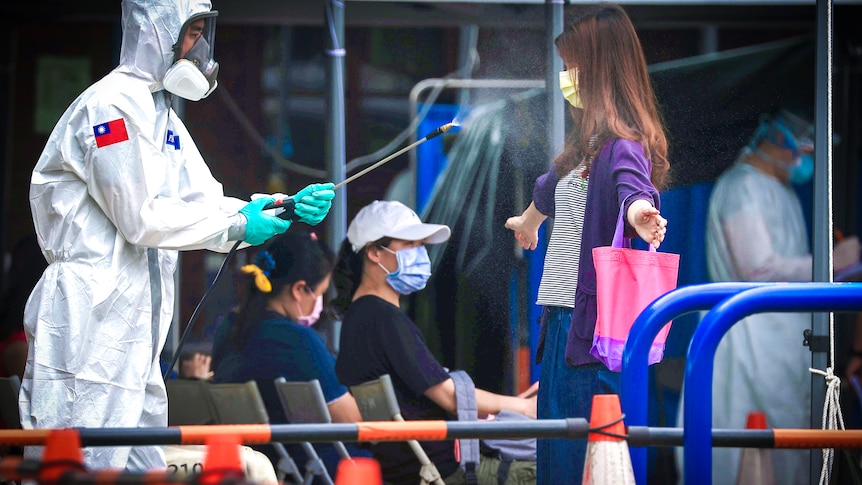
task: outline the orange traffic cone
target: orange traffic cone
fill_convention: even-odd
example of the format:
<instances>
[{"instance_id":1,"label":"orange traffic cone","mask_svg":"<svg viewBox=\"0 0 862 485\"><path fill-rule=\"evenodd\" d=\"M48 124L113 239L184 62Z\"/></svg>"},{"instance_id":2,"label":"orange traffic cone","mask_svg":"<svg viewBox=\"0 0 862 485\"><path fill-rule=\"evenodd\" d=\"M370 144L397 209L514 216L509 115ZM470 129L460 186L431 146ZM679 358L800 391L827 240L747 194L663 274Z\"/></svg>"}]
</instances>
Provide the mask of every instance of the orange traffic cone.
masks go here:
<instances>
[{"instance_id":1,"label":"orange traffic cone","mask_svg":"<svg viewBox=\"0 0 862 485\"><path fill-rule=\"evenodd\" d=\"M207 451L204 459L203 470L198 480L199 484L218 484L229 478L243 480L245 475L240 454L241 438L237 435L226 435L214 434L206 439Z\"/></svg>"},{"instance_id":2,"label":"orange traffic cone","mask_svg":"<svg viewBox=\"0 0 862 485\"><path fill-rule=\"evenodd\" d=\"M635 483L631 459L625 437L625 427L621 419L622 415L619 397L614 394L600 394L593 397L590 425L591 429L602 428L602 432L610 434L590 433L586 456L582 485L634 485Z\"/></svg>"},{"instance_id":3,"label":"orange traffic cone","mask_svg":"<svg viewBox=\"0 0 862 485\"><path fill-rule=\"evenodd\" d=\"M378 485L382 484L382 476L379 463L374 458L361 457L357 457L352 459L344 459L339 462L336 476L335 485Z\"/></svg>"},{"instance_id":4,"label":"orange traffic cone","mask_svg":"<svg viewBox=\"0 0 862 485\"><path fill-rule=\"evenodd\" d=\"M83 456L79 433L73 429L61 429L51 431L47 438L41 461L38 477L38 483L59 483L62 476L69 471L85 471Z\"/></svg>"},{"instance_id":5,"label":"orange traffic cone","mask_svg":"<svg viewBox=\"0 0 862 485\"><path fill-rule=\"evenodd\" d=\"M741 450L737 480L737 485L775 485L775 480L774 471L770 449L766 448L744 448ZM747 415L746 429L767 429L767 422L765 413L761 411L753 411Z\"/></svg>"}]
</instances>

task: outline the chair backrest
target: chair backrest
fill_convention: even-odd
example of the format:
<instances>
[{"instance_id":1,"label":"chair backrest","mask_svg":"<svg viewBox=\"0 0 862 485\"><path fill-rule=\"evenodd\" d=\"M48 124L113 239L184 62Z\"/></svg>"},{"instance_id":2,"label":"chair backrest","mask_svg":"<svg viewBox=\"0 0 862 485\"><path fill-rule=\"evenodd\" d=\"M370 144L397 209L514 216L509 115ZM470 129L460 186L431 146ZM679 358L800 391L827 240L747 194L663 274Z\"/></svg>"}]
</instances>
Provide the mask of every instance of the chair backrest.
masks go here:
<instances>
[{"instance_id":1,"label":"chair backrest","mask_svg":"<svg viewBox=\"0 0 862 485\"><path fill-rule=\"evenodd\" d=\"M209 384L209 390L221 424L265 424L269 423L268 413L255 381L252 380L244 383L227 383Z\"/></svg>"},{"instance_id":2,"label":"chair backrest","mask_svg":"<svg viewBox=\"0 0 862 485\"><path fill-rule=\"evenodd\" d=\"M380 378L353 386L350 386L350 390L356 401L363 421L405 421L402 417L390 376L384 373ZM420 471L420 484L426 484L445 485L436 466L432 463L419 442L415 440L407 440L406 442L417 458L421 466Z\"/></svg>"},{"instance_id":3,"label":"chair backrest","mask_svg":"<svg viewBox=\"0 0 862 485\"><path fill-rule=\"evenodd\" d=\"M257 387L254 381L241 384L215 384L203 380L181 379L165 380L169 399L169 425L226 424L267 424L268 417ZM276 477L280 483L289 475L296 483L303 483L303 478L294 462L281 443L272 443L280 458L276 468Z\"/></svg>"},{"instance_id":4,"label":"chair backrest","mask_svg":"<svg viewBox=\"0 0 862 485\"><path fill-rule=\"evenodd\" d=\"M170 379L165 381L168 399L168 426L216 424L221 422L210 393L209 382L201 380L183 379Z\"/></svg>"},{"instance_id":5,"label":"chair backrest","mask_svg":"<svg viewBox=\"0 0 862 485\"><path fill-rule=\"evenodd\" d=\"M391 379L388 374L384 374L380 378L350 387L351 393L355 399L361 415L364 421L381 421L402 420L400 413L400 407L397 401Z\"/></svg>"},{"instance_id":6,"label":"chair backrest","mask_svg":"<svg viewBox=\"0 0 862 485\"><path fill-rule=\"evenodd\" d=\"M0 416L6 429L21 429L18 399L20 388L20 378L16 375L0 378Z\"/></svg>"},{"instance_id":7,"label":"chair backrest","mask_svg":"<svg viewBox=\"0 0 862 485\"><path fill-rule=\"evenodd\" d=\"M275 379L275 386L289 423L331 423L331 416L318 380L289 382L282 377ZM353 459L341 441L333 441L333 446L343 459Z\"/></svg>"},{"instance_id":8,"label":"chair backrest","mask_svg":"<svg viewBox=\"0 0 862 485\"><path fill-rule=\"evenodd\" d=\"M282 377L275 379L275 386L289 422L294 423L331 423L331 417L320 385L318 380L289 382Z\"/></svg>"}]
</instances>

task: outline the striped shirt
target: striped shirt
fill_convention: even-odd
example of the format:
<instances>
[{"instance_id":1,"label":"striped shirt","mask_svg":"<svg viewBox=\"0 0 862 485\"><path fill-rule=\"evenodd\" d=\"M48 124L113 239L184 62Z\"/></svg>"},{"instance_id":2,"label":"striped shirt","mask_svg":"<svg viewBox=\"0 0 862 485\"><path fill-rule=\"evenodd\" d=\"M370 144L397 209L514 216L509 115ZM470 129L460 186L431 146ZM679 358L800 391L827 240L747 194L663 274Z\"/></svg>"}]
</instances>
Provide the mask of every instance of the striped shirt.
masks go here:
<instances>
[{"instance_id":1,"label":"striped shirt","mask_svg":"<svg viewBox=\"0 0 862 485\"><path fill-rule=\"evenodd\" d=\"M542 276L538 292L537 305L573 308L577 282L584 214L587 192L587 180L580 177L584 166L579 166L557 182L554 193L554 213L553 226L545 258Z\"/></svg>"}]
</instances>

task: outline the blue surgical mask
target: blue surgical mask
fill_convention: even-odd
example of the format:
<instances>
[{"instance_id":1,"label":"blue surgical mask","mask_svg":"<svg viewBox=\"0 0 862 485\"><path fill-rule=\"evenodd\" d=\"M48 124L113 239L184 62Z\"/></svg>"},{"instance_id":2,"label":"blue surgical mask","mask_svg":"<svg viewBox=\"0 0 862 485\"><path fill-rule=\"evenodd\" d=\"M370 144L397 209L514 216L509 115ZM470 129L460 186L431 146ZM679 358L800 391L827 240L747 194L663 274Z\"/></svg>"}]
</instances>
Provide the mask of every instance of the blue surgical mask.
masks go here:
<instances>
[{"instance_id":1,"label":"blue surgical mask","mask_svg":"<svg viewBox=\"0 0 862 485\"><path fill-rule=\"evenodd\" d=\"M763 159L788 172L788 179L791 184L798 185L802 185L810 181L813 175L814 169L814 160L812 155L808 154L799 154L794 157L793 163L789 165L780 161L774 159L758 148L755 152Z\"/></svg>"},{"instance_id":2,"label":"blue surgical mask","mask_svg":"<svg viewBox=\"0 0 862 485\"><path fill-rule=\"evenodd\" d=\"M402 295L407 295L424 288L431 275L431 266L429 257L425 245L393 251L385 246L379 246L383 249L396 255L398 267L394 272L389 272L383 265L378 262L378 264L387 274L387 283L397 292Z\"/></svg>"},{"instance_id":3,"label":"blue surgical mask","mask_svg":"<svg viewBox=\"0 0 862 485\"><path fill-rule=\"evenodd\" d=\"M803 154L796 157L793 164L789 168L789 179L792 184L798 185L802 185L811 180L814 170L814 160L812 155Z\"/></svg>"}]
</instances>

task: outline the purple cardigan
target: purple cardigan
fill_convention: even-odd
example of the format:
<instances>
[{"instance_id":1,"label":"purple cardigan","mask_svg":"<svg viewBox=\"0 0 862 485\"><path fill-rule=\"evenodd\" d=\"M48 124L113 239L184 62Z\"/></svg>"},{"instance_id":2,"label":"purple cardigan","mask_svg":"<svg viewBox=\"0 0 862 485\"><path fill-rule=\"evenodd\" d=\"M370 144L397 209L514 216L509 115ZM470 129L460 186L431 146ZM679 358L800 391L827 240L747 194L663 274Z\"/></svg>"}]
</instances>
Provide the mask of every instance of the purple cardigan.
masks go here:
<instances>
[{"instance_id":1,"label":"purple cardigan","mask_svg":"<svg viewBox=\"0 0 862 485\"><path fill-rule=\"evenodd\" d=\"M638 142L622 139L612 139L607 141L592 164L589 178L580 256L578 280L571 325L569 330L565 355L568 364L577 365L600 362L590 354L596 320L596 277L591 248L611 245L621 205L625 211L634 200L645 199L660 209L659 194L650 181L651 163L645 156L642 145ZM539 177L534 185L533 200L536 207L542 214L553 216L555 187L559 179L552 168L549 172ZM636 237L636 231L625 221L625 238Z\"/></svg>"}]
</instances>

